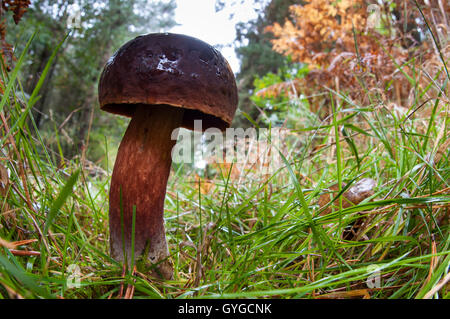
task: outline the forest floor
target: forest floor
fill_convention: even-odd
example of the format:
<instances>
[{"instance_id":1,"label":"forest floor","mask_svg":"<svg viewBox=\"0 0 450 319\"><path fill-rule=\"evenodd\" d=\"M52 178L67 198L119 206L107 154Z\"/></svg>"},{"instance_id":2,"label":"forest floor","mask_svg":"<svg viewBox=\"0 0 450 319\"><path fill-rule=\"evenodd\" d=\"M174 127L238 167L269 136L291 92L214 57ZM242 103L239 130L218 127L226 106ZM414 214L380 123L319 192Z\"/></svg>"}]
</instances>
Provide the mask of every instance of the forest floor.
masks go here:
<instances>
[{"instance_id":1,"label":"forest floor","mask_svg":"<svg viewBox=\"0 0 450 319\"><path fill-rule=\"evenodd\" d=\"M192 167L175 166L169 180L165 206L165 226L174 272L174 280L159 280L138 269L126 268L109 257L108 196L112 163L101 169L81 156L67 161L60 150L51 150L30 121L29 112L37 100L42 80L27 101L19 100L20 82L17 76L26 56L26 51L19 57L14 71L3 75L3 92L0 104L0 240L0 298L7 298L275 298L449 298L450 239L449 234L450 185L448 76L431 79L411 78L416 88L411 104L398 107L371 101L365 105L357 105L339 92L330 91L330 116L298 130L290 130L282 142L280 166L268 174L262 174L260 169L240 163L235 164L208 165L208 174ZM350 189L364 181L369 183L369 191L351 205L346 198ZM61 138L55 129L55 140Z\"/></svg>"}]
</instances>

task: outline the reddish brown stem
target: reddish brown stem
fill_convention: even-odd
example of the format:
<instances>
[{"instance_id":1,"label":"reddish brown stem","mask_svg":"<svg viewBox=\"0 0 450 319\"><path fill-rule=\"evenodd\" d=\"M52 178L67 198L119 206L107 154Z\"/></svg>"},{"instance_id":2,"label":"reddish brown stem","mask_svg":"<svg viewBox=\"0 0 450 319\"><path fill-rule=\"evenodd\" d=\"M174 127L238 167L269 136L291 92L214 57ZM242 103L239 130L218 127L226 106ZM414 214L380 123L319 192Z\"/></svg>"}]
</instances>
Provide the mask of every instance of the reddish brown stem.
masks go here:
<instances>
[{"instance_id":1,"label":"reddish brown stem","mask_svg":"<svg viewBox=\"0 0 450 319\"><path fill-rule=\"evenodd\" d=\"M112 175L110 191L110 232L111 256L117 260L125 261L124 252L129 262L132 255L132 227L133 205L136 211L134 242L135 242L135 259L145 253L150 263L159 263L158 270L164 278L172 278L172 267L169 261L160 262L169 256L165 233L163 215L167 182L171 166L171 151L176 141L171 139L173 130L181 126L183 114L183 110L175 107L150 105L138 105L120 145Z\"/></svg>"}]
</instances>

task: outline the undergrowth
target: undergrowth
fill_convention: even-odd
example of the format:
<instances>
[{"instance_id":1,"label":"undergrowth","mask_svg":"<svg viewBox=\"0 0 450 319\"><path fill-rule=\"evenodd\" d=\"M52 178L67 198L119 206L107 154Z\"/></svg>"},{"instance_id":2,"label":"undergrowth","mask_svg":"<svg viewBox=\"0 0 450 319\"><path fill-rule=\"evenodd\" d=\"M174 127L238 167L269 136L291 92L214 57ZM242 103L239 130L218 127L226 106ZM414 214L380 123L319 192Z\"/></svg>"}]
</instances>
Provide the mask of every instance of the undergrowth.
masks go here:
<instances>
[{"instance_id":1,"label":"undergrowth","mask_svg":"<svg viewBox=\"0 0 450 319\"><path fill-rule=\"evenodd\" d=\"M0 114L0 298L223 298L349 298L449 298L450 237L448 230L450 199L449 117L448 76L442 59L437 75L428 77L418 71L408 78L415 90L411 104L395 109L379 101L370 91L370 103L361 105L347 97L344 92L329 91L331 112L324 120L309 114L310 123L290 132L283 143L282 164L272 175L255 177L251 168L234 165L223 166L207 177L192 167L173 171L169 180L165 209L166 231L174 269L174 280L162 281L138 270L127 269L109 257L108 234L108 194L112 163L108 163L106 170L97 168L82 156L68 161L60 151L49 148L33 123L31 112L46 74L44 70L38 85L28 100L19 99L24 96L18 73L25 60L31 39L11 72L3 72ZM357 205L344 207L341 195L361 178L371 178L377 183L374 192ZM333 192L334 204L319 205L319 198L337 184ZM61 138L56 129L53 138ZM57 47L45 70L50 66Z\"/></svg>"}]
</instances>

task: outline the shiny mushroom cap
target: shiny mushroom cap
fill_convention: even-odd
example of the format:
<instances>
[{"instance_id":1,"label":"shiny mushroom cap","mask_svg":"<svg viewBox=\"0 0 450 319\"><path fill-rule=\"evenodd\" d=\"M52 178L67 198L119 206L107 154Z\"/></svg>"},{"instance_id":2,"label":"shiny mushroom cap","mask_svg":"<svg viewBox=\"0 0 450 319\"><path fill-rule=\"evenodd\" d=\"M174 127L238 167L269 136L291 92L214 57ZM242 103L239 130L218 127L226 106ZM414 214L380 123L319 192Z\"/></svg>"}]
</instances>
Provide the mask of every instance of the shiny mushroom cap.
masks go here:
<instances>
[{"instance_id":1,"label":"shiny mushroom cap","mask_svg":"<svg viewBox=\"0 0 450 319\"><path fill-rule=\"evenodd\" d=\"M137 37L124 45L109 59L102 73L99 85L99 100L101 109L113 113L132 117L137 104L154 105L168 105L168 107L178 107L184 109L182 126L189 129L194 129L194 119L202 119L202 129L216 127L222 130L230 126L232 120L237 107L238 99L237 89L234 75L228 63L218 51L203 41L185 35L166 33L156 33Z\"/></svg>"}]
</instances>

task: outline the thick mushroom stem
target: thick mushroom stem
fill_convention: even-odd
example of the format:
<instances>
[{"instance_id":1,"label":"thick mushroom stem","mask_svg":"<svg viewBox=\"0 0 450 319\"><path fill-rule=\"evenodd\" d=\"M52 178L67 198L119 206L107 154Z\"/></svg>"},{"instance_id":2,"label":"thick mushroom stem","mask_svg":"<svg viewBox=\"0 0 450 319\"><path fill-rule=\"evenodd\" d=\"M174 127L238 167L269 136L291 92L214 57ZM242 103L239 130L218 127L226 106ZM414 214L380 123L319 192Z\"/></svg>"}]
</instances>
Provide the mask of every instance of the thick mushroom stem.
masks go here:
<instances>
[{"instance_id":1,"label":"thick mushroom stem","mask_svg":"<svg viewBox=\"0 0 450 319\"><path fill-rule=\"evenodd\" d=\"M171 151L176 141L171 139L172 131L182 125L183 109L174 107L151 105L138 105L120 145L112 175L110 191L110 209L109 213L111 254L114 259L124 261L126 256L127 261L131 261L132 251L132 218L135 206L134 258L144 255L147 259L145 263L158 264L155 271L167 279L171 279L173 272L172 265L167 258L169 254L165 234L163 215L165 194L172 161L171 156Z\"/></svg>"}]
</instances>

